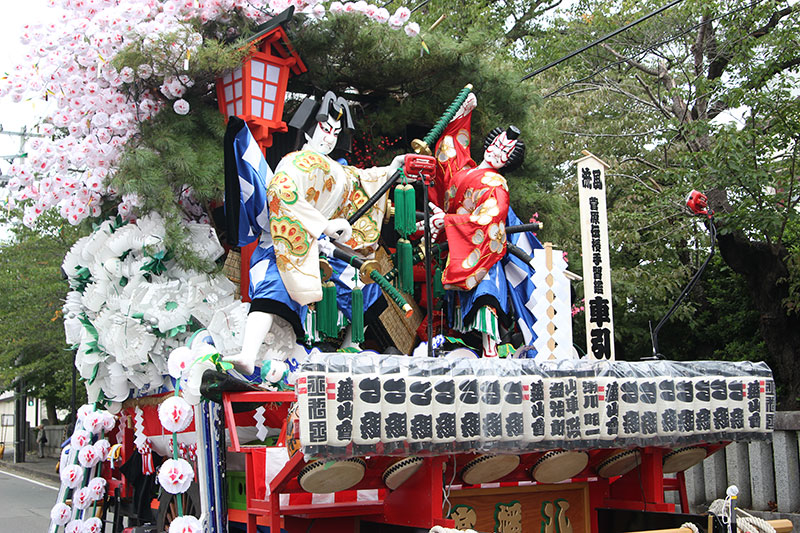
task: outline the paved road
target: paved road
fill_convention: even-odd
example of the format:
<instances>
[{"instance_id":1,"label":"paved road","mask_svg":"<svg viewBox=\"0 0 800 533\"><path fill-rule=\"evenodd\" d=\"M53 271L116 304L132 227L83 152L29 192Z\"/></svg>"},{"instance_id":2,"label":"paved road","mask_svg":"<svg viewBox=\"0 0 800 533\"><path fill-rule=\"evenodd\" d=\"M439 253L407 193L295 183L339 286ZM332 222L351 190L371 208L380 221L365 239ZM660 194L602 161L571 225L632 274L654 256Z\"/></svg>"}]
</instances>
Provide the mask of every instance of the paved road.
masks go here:
<instances>
[{"instance_id":1,"label":"paved road","mask_svg":"<svg viewBox=\"0 0 800 533\"><path fill-rule=\"evenodd\" d=\"M18 533L41 533L46 532L50 522L49 515L51 509L55 502L58 492L55 486L25 479L15 474L13 476L4 471L0 471L0 531Z\"/></svg>"}]
</instances>

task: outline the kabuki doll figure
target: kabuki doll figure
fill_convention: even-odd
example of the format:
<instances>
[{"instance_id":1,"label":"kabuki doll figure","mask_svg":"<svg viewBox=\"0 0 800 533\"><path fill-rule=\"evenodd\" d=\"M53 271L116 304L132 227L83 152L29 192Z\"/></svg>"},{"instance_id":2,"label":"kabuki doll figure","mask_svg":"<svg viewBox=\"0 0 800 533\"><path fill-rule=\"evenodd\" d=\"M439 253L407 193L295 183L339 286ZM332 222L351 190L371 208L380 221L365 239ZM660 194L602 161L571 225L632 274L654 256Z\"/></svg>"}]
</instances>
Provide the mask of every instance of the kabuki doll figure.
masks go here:
<instances>
[{"instance_id":1,"label":"kabuki doll figure","mask_svg":"<svg viewBox=\"0 0 800 533\"><path fill-rule=\"evenodd\" d=\"M376 250L386 207L386 198L382 198L352 228L346 219L384 184L395 170L402 165L404 156L397 156L390 166L361 169L343 165L328 156L336 148L349 151L353 125L347 102L329 91L321 102L306 99L300 106L289 124L306 138L301 150L286 154L277 165L274 174L270 173L261 153L248 153L248 139L253 139L245 127L235 136L233 149L235 157L248 161L248 157L260 158L256 166L267 170L264 179L244 177L240 164L239 182L246 180L251 183L242 185L239 222L239 244L244 245L258 238L259 244L251 258L249 294L251 305L245 328L242 353L226 358L245 374L251 374L257 362L258 353L276 318L280 317L291 325L298 340L306 338L305 325L308 305L322 300L322 293L319 256L321 251L328 256L335 241L367 258ZM375 283L363 286L365 310L380 297L380 289ZM341 291L337 300L340 310L348 319L349 305ZM338 269L331 258L331 266L341 274L346 265L342 263ZM335 283L351 283L343 274ZM273 354L275 358L282 360L281 354Z\"/></svg>"},{"instance_id":2,"label":"kabuki doll figure","mask_svg":"<svg viewBox=\"0 0 800 533\"><path fill-rule=\"evenodd\" d=\"M508 286L501 261L506 254L506 240L505 225L510 212L508 186L503 174L519 167L523 161L525 148L516 127L493 129L485 139L483 160L477 165L469 156L471 115L477 103L474 94L470 94L453 120L448 124L436 146L437 174L432 193L432 231L437 236L443 230L450 251L443 273L442 281L447 292L448 315L452 327L463 332L474 331L481 333L484 357L497 357L497 344L500 339L500 324L507 328L511 323L508 301Z\"/></svg>"}]
</instances>

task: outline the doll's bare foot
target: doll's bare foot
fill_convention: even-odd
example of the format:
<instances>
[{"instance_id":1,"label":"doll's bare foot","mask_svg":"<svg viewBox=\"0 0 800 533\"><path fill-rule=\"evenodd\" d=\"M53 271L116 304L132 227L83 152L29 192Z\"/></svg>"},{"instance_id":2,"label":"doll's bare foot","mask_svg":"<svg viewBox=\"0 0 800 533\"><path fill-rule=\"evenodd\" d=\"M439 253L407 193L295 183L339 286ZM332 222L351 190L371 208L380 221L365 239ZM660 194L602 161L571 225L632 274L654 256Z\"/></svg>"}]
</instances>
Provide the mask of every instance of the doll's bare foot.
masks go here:
<instances>
[{"instance_id":1,"label":"doll's bare foot","mask_svg":"<svg viewBox=\"0 0 800 533\"><path fill-rule=\"evenodd\" d=\"M253 374L255 367L255 357L242 353L237 355L223 357L223 361L233 364L235 369L246 376Z\"/></svg>"}]
</instances>

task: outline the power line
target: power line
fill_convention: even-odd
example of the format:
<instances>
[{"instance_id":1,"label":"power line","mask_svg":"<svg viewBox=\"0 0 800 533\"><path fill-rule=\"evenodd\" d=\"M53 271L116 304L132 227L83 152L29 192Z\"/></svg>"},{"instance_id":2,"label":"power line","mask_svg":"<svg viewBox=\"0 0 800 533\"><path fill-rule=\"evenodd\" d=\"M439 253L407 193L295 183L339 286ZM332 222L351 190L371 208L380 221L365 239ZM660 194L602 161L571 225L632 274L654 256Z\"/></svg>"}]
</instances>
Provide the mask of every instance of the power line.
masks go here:
<instances>
[{"instance_id":1,"label":"power line","mask_svg":"<svg viewBox=\"0 0 800 533\"><path fill-rule=\"evenodd\" d=\"M572 52L563 57L544 66L524 76L520 81L524 81L561 63L597 45L660 13L683 1L684 0L673 0L672 2L616 30L599 39Z\"/></svg>"},{"instance_id":2,"label":"power line","mask_svg":"<svg viewBox=\"0 0 800 533\"><path fill-rule=\"evenodd\" d=\"M703 25L708 24L744 10L751 8L764 0L756 0L749 4L729 11L705 21L696 24L668 38L658 42L640 51L636 56L643 56L659 47L674 41ZM608 64L594 71L585 77L569 82L546 94L543 98L548 98L568 87L586 81L603 72L628 61L628 59L621 59Z\"/></svg>"}]
</instances>

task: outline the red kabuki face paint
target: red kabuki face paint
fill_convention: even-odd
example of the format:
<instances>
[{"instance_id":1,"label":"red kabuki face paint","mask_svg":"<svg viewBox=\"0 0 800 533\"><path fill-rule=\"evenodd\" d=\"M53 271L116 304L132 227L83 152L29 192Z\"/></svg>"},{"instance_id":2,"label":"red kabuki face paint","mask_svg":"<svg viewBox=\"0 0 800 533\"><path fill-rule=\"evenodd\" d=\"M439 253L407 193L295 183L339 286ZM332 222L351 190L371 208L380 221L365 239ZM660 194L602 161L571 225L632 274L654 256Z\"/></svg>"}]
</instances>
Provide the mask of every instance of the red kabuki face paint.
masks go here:
<instances>
[{"instance_id":1,"label":"red kabuki face paint","mask_svg":"<svg viewBox=\"0 0 800 533\"><path fill-rule=\"evenodd\" d=\"M485 151L483 164L482 166L496 169L500 169L506 165L512 152L516 146L518 141L516 139L512 140L508 139L506 132L503 132L494 139L490 145Z\"/></svg>"}]
</instances>

